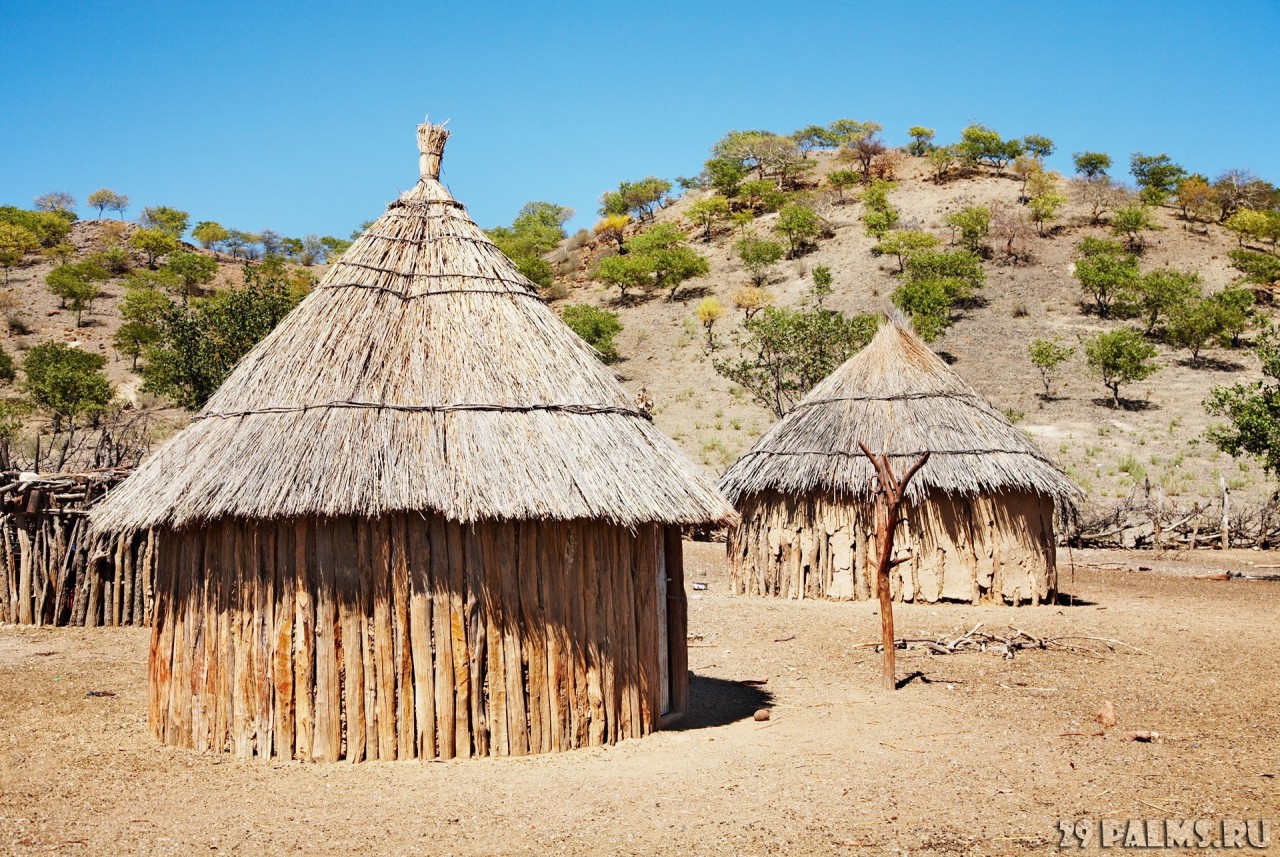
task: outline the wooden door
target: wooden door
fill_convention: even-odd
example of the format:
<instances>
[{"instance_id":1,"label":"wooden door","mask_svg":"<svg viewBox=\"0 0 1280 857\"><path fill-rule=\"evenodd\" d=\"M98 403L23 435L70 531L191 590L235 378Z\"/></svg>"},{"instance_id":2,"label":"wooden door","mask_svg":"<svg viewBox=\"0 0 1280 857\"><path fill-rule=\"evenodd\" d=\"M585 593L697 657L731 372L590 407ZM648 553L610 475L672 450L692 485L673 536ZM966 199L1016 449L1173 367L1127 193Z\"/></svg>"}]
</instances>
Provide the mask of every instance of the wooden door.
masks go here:
<instances>
[{"instance_id":1,"label":"wooden door","mask_svg":"<svg viewBox=\"0 0 1280 857\"><path fill-rule=\"evenodd\" d=\"M671 703L670 659L670 646L668 624L668 584L664 529L655 527L656 553L658 559L656 573L658 623L660 704L659 713L664 716L670 713Z\"/></svg>"}]
</instances>

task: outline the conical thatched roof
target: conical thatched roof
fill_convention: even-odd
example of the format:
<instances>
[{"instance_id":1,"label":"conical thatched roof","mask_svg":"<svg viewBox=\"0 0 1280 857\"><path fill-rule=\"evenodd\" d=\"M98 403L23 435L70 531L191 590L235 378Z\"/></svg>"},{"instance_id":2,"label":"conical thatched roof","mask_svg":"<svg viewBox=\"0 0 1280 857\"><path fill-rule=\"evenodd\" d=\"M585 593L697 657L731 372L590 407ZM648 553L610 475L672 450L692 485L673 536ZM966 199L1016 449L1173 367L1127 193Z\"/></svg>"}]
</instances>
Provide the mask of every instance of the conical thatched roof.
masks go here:
<instances>
[{"instance_id":1,"label":"conical thatched roof","mask_svg":"<svg viewBox=\"0 0 1280 857\"><path fill-rule=\"evenodd\" d=\"M889 452L896 470L902 470L927 450L932 456L908 487L913 502L932 492L969 496L1007 491L1028 491L1052 496L1061 509L1073 508L1082 492L992 405L983 399L922 342L896 320L885 321L871 343L820 383L731 467L720 480L720 487L735 504L748 495L768 490L798 495L821 491L869 498L871 467L858 445L861 440L873 453Z\"/></svg>"},{"instance_id":2,"label":"conical thatched roof","mask_svg":"<svg viewBox=\"0 0 1280 857\"><path fill-rule=\"evenodd\" d=\"M347 515L375 516L397 511L437 511L460 523L484 519L603 519L617 524L722 522L736 515L668 438L657 430L591 349L560 321L437 179L447 131L438 125L419 126L422 177L333 264L317 287L241 362L190 425L154 454L94 512L95 524L106 529L186 525L227 517L251 519Z\"/></svg>"}]
</instances>

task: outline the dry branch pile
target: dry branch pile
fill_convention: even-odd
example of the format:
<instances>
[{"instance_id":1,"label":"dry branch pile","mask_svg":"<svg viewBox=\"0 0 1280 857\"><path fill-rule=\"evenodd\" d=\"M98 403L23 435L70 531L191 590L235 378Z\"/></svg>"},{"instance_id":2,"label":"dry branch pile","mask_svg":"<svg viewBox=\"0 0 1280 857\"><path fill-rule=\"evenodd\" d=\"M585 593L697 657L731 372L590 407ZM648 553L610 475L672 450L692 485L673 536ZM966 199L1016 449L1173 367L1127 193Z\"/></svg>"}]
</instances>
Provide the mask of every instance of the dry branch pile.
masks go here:
<instances>
[{"instance_id":1,"label":"dry branch pile","mask_svg":"<svg viewBox=\"0 0 1280 857\"><path fill-rule=\"evenodd\" d=\"M916 638L903 638L895 640L895 649L922 649L930 655L951 655L966 652L989 652L1000 655L1005 659L1012 659L1018 651L1033 649L1047 650L1052 649L1093 655L1104 649L1114 652L1118 646L1144 655L1148 652L1119 640L1091 636L1075 635L1039 638L1013 626L1005 634L982 631L983 623L977 623L973 628L958 637ZM882 643L864 643L859 648L875 648L878 653L883 649Z\"/></svg>"},{"instance_id":2,"label":"dry branch pile","mask_svg":"<svg viewBox=\"0 0 1280 857\"><path fill-rule=\"evenodd\" d=\"M149 616L154 568L154 536L150 531L104 534L89 531L88 509L128 475L128 469L114 469L84 473L40 476L32 473L3 472L0 476L0 541L3 546L3 560L0 564L0 623L47 625L145 625Z\"/></svg>"}]
</instances>

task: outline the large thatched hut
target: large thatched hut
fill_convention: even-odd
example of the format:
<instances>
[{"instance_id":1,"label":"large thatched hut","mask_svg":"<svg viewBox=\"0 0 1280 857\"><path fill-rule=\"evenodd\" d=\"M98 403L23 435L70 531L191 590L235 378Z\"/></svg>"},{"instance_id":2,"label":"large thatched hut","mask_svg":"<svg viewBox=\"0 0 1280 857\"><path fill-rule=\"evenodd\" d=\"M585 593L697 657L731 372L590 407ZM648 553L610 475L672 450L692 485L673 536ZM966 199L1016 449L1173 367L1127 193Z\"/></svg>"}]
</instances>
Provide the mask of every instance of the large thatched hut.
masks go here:
<instances>
[{"instance_id":1,"label":"large thatched hut","mask_svg":"<svg viewBox=\"0 0 1280 857\"><path fill-rule=\"evenodd\" d=\"M203 410L94 512L96 526L110 530L158 528L159 556L149 669L149 727L165 743L201 749L311 760L518 755L607 743L648 734L686 705L687 681L680 526L732 520L735 513L630 398L591 350L562 323L437 179L447 131L420 125L421 179L361 236L294 311L242 361Z\"/></svg>"},{"instance_id":2,"label":"large thatched hut","mask_svg":"<svg viewBox=\"0 0 1280 857\"><path fill-rule=\"evenodd\" d=\"M887 320L869 345L812 390L725 473L719 485L742 515L727 541L734 592L800 598L868 599L876 594L870 485L872 468L857 444L888 454L895 469L904 469L927 450L932 456L908 488L910 506L895 542L900 562L891 573L892 595L902 601L1041 603L1056 596L1055 514L1072 511L1080 490L1022 434L902 324Z\"/></svg>"}]
</instances>

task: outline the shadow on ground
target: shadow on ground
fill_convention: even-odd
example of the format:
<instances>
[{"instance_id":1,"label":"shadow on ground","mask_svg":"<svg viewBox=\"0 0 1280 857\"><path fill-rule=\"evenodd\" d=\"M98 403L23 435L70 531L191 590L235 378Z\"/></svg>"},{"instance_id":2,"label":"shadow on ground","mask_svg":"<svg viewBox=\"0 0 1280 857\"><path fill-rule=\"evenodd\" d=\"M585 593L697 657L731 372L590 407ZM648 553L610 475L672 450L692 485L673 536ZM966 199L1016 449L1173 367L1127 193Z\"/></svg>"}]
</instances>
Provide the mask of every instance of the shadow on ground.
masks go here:
<instances>
[{"instance_id":1,"label":"shadow on ground","mask_svg":"<svg viewBox=\"0 0 1280 857\"><path fill-rule=\"evenodd\" d=\"M689 713L670 727L673 731L681 731L716 727L751 718L757 710L772 705L772 693L758 686L724 679L701 676L691 673Z\"/></svg>"}]
</instances>

